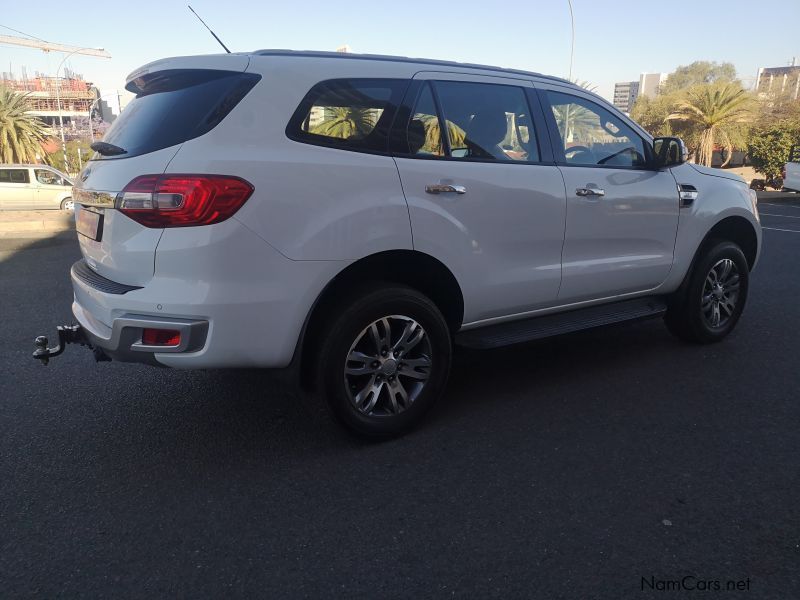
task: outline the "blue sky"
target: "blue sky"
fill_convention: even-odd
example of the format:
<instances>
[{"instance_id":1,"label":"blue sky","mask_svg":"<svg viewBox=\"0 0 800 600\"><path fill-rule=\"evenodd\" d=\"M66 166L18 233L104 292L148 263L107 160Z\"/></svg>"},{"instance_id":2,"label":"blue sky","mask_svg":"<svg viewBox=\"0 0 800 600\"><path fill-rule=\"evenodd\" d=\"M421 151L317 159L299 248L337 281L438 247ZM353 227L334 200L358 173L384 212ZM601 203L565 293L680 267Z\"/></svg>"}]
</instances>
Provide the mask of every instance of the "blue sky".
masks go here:
<instances>
[{"instance_id":1,"label":"blue sky","mask_svg":"<svg viewBox=\"0 0 800 600\"><path fill-rule=\"evenodd\" d=\"M233 51L273 48L331 50L348 43L354 52L393 54L484 63L566 76L569 66L570 24L567 0L489 1L462 0L455 2L409 0L401 2L337 2L317 0L277 2L193 0L192 5ZM702 59L733 62L746 84L752 83L759 66L783 66L795 55L800 62L800 3L796 0L727 1L722 2L674 0L670 2L573 0L576 34L573 76L593 83L607 97L616 81L637 79L641 72L669 72L679 65ZM221 49L181 1L101 2L80 7L62 1L38 0L35 7L19 0L6 0L0 24L51 41L75 45L105 47L113 56L112 60L75 56L66 64L103 89L122 88L126 74L148 61L173 55L215 53ZM19 47L0 45L0 71L21 72L19 67L53 73L62 56ZM2 34L18 35L1 27Z\"/></svg>"}]
</instances>

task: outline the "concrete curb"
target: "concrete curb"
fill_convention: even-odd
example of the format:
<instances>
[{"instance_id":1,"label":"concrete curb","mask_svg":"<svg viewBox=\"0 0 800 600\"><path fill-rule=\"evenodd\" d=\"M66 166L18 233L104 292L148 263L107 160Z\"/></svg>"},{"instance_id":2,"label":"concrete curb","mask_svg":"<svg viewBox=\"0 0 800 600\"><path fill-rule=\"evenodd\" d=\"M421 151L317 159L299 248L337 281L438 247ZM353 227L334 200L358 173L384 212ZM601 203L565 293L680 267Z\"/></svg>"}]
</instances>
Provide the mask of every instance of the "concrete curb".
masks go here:
<instances>
[{"instance_id":1,"label":"concrete curb","mask_svg":"<svg viewBox=\"0 0 800 600\"><path fill-rule=\"evenodd\" d=\"M0 212L0 234L9 233L32 232L58 232L71 230L75 227L73 214L59 211L11 211L7 212Z\"/></svg>"}]
</instances>

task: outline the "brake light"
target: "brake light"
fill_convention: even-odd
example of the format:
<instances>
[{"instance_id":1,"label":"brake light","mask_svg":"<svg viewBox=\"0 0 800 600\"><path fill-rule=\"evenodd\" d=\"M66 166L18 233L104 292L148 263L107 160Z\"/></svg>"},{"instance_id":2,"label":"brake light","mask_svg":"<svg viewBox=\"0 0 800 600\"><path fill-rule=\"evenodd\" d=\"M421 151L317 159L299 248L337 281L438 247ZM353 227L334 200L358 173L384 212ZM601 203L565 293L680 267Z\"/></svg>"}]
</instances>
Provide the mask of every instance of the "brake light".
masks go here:
<instances>
[{"instance_id":1,"label":"brake light","mask_svg":"<svg viewBox=\"0 0 800 600\"><path fill-rule=\"evenodd\" d=\"M164 175L146 175L135 178L117 195L115 205L122 213L146 227L157 228L196 226L213 224L226 220L239 210L255 189L250 183L238 177L213 175L166 174Z\"/></svg>"},{"instance_id":2,"label":"brake light","mask_svg":"<svg viewBox=\"0 0 800 600\"><path fill-rule=\"evenodd\" d=\"M180 345L181 337L180 332L176 330L145 328L142 332L142 344L152 346L176 346Z\"/></svg>"}]
</instances>

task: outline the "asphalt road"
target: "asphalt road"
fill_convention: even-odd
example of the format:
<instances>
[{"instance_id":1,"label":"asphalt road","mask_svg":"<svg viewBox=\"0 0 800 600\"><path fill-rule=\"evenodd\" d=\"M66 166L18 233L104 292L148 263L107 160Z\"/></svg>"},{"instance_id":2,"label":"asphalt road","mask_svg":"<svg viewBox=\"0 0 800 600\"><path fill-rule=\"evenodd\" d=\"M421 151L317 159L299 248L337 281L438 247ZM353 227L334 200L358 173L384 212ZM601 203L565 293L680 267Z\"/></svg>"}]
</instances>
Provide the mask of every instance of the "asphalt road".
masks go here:
<instances>
[{"instance_id":1,"label":"asphalt road","mask_svg":"<svg viewBox=\"0 0 800 600\"><path fill-rule=\"evenodd\" d=\"M675 341L657 320L488 352L459 352L447 395L420 429L401 439L376 445L355 441L273 374L255 371L181 372L114 363L95 364L89 352L73 347L45 368L31 360L32 338L70 320L68 267L79 255L71 235L35 240L0 240L0 596L43 597L502 598L589 598L684 597L681 593L660 591L673 580L721 582L722 592L694 593L699 597L800 598L800 429L798 342L800 318L800 202L763 204L764 252L739 329L721 345L697 347ZM749 590L725 593L729 579Z\"/></svg>"}]
</instances>

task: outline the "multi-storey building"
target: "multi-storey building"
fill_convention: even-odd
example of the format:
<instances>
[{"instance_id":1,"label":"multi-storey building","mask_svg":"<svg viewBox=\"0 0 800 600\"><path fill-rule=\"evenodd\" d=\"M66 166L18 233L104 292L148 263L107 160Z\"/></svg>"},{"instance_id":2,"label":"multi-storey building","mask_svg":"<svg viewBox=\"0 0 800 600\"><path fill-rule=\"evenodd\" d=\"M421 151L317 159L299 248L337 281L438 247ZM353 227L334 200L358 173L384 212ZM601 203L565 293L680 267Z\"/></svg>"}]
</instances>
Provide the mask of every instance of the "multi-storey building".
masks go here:
<instances>
[{"instance_id":1,"label":"multi-storey building","mask_svg":"<svg viewBox=\"0 0 800 600\"><path fill-rule=\"evenodd\" d=\"M796 59L792 59L792 65L781 67L763 67L759 69L756 82L756 91L760 94L766 94L775 93L788 94L795 100L800 98L800 66L796 65Z\"/></svg>"},{"instance_id":2,"label":"multi-storey building","mask_svg":"<svg viewBox=\"0 0 800 600\"><path fill-rule=\"evenodd\" d=\"M39 74L31 79L25 76L19 79L8 73L3 73L0 85L16 92L27 94L32 108L31 113L44 121L54 134L59 130L59 113L63 121L65 132L69 134L77 134L79 126L87 120L93 103L97 97L96 89L81 76L68 72L66 77L50 77Z\"/></svg>"}]
</instances>

